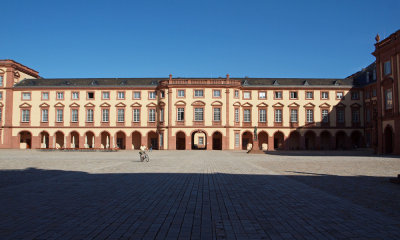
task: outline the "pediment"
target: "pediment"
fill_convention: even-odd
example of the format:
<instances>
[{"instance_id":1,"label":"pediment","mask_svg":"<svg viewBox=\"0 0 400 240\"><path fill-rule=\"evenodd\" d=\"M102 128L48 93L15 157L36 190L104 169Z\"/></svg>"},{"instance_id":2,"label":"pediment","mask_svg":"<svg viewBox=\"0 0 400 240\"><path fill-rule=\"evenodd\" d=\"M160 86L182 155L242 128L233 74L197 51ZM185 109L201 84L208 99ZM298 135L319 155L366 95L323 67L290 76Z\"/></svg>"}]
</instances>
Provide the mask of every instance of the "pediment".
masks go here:
<instances>
[{"instance_id":1,"label":"pediment","mask_svg":"<svg viewBox=\"0 0 400 240\"><path fill-rule=\"evenodd\" d=\"M100 107L110 107L112 106L108 103L105 102L101 104Z\"/></svg>"},{"instance_id":2,"label":"pediment","mask_svg":"<svg viewBox=\"0 0 400 240\"><path fill-rule=\"evenodd\" d=\"M299 107L300 105L294 102L290 104L289 103L288 107Z\"/></svg>"},{"instance_id":3,"label":"pediment","mask_svg":"<svg viewBox=\"0 0 400 240\"><path fill-rule=\"evenodd\" d=\"M18 106L21 108L31 108L31 105L27 103L22 103L22 104Z\"/></svg>"},{"instance_id":4,"label":"pediment","mask_svg":"<svg viewBox=\"0 0 400 240\"><path fill-rule=\"evenodd\" d=\"M136 102L130 105L132 107L141 107L142 105L138 102Z\"/></svg>"},{"instance_id":5,"label":"pediment","mask_svg":"<svg viewBox=\"0 0 400 240\"><path fill-rule=\"evenodd\" d=\"M50 107L50 105L46 103L43 103L38 106L41 108L46 108Z\"/></svg>"},{"instance_id":6,"label":"pediment","mask_svg":"<svg viewBox=\"0 0 400 240\"><path fill-rule=\"evenodd\" d=\"M335 107L346 107L346 105L342 103L338 103Z\"/></svg>"},{"instance_id":7,"label":"pediment","mask_svg":"<svg viewBox=\"0 0 400 240\"><path fill-rule=\"evenodd\" d=\"M70 104L69 107L80 107L80 105L74 102L75 103Z\"/></svg>"},{"instance_id":8,"label":"pediment","mask_svg":"<svg viewBox=\"0 0 400 240\"><path fill-rule=\"evenodd\" d=\"M116 103L115 107L125 107L127 106L123 103L121 102L117 104Z\"/></svg>"},{"instance_id":9,"label":"pediment","mask_svg":"<svg viewBox=\"0 0 400 240\"><path fill-rule=\"evenodd\" d=\"M94 107L96 106L92 103L88 103L83 106L85 107Z\"/></svg>"},{"instance_id":10,"label":"pediment","mask_svg":"<svg viewBox=\"0 0 400 240\"><path fill-rule=\"evenodd\" d=\"M232 105L235 106L240 107L241 106L240 102L236 102Z\"/></svg>"},{"instance_id":11,"label":"pediment","mask_svg":"<svg viewBox=\"0 0 400 240\"><path fill-rule=\"evenodd\" d=\"M0 107L3 107L4 106L2 102L0 102Z\"/></svg>"},{"instance_id":12,"label":"pediment","mask_svg":"<svg viewBox=\"0 0 400 240\"><path fill-rule=\"evenodd\" d=\"M193 106L205 106L206 104L202 101L196 101L191 104Z\"/></svg>"},{"instance_id":13,"label":"pediment","mask_svg":"<svg viewBox=\"0 0 400 240\"><path fill-rule=\"evenodd\" d=\"M213 106L221 106L224 104L220 101L215 101L210 104Z\"/></svg>"},{"instance_id":14,"label":"pediment","mask_svg":"<svg viewBox=\"0 0 400 240\"><path fill-rule=\"evenodd\" d=\"M55 104L54 107L65 107L65 105L60 102L59 102Z\"/></svg>"},{"instance_id":15,"label":"pediment","mask_svg":"<svg viewBox=\"0 0 400 240\"><path fill-rule=\"evenodd\" d=\"M305 103L304 107L314 107L316 106L312 103L310 102L306 104Z\"/></svg>"},{"instance_id":16,"label":"pediment","mask_svg":"<svg viewBox=\"0 0 400 240\"><path fill-rule=\"evenodd\" d=\"M352 103L354 104L350 105L350 107L355 108L361 108L361 105L357 103Z\"/></svg>"},{"instance_id":17,"label":"pediment","mask_svg":"<svg viewBox=\"0 0 400 240\"><path fill-rule=\"evenodd\" d=\"M164 102L160 101L158 105L161 106L165 106L166 104Z\"/></svg>"},{"instance_id":18,"label":"pediment","mask_svg":"<svg viewBox=\"0 0 400 240\"><path fill-rule=\"evenodd\" d=\"M321 108L329 108L332 106L327 103L324 103L318 106Z\"/></svg>"},{"instance_id":19,"label":"pediment","mask_svg":"<svg viewBox=\"0 0 400 240\"><path fill-rule=\"evenodd\" d=\"M147 104L146 107L157 107L157 104L156 104L152 102L152 103Z\"/></svg>"},{"instance_id":20,"label":"pediment","mask_svg":"<svg viewBox=\"0 0 400 240\"><path fill-rule=\"evenodd\" d=\"M251 103L247 102L241 105L243 107L252 107L253 105Z\"/></svg>"},{"instance_id":21,"label":"pediment","mask_svg":"<svg viewBox=\"0 0 400 240\"><path fill-rule=\"evenodd\" d=\"M186 102L185 102L181 100L179 101L178 101L173 105L178 106L186 106Z\"/></svg>"},{"instance_id":22,"label":"pediment","mask_svg":"<svg viewBox=\"0 0 400 240\"><path fill-rule=\"evenodd\" d=\"M258 103L257 107L268 107L268 104L267 104L263 102L259 104Z\"/></svg>"},{"instance_id":23,"label":"pediment","mask_svg":"<svg viewBox=\"0 0 400 240\"><path fill-rule=\"evenodd\" d=\"M279 102L277 103L271 106L276 107L283 107L285 106L281 103Z\"/></svg>"}]
</instances>

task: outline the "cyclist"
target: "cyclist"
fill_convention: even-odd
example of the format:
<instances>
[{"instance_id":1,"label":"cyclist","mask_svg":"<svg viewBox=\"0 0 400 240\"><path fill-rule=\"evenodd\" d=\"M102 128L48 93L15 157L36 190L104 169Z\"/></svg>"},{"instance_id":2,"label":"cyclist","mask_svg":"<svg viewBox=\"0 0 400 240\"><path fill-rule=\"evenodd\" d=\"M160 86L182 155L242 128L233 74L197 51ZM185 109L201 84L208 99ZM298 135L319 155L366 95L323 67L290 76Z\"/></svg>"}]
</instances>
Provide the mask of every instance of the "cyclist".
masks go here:
<instances>
[{"instance_id":1,"label":"cyclist","mask_svg":"<svg viewBox=\"0 0 400 240\"><path fill-rule=\"evenodd\" d=\"M141 145L140 148L139 155L140 153L140 160L143 161L146 154L147 147L145 145Z\"/></svg>"}]
</instances>

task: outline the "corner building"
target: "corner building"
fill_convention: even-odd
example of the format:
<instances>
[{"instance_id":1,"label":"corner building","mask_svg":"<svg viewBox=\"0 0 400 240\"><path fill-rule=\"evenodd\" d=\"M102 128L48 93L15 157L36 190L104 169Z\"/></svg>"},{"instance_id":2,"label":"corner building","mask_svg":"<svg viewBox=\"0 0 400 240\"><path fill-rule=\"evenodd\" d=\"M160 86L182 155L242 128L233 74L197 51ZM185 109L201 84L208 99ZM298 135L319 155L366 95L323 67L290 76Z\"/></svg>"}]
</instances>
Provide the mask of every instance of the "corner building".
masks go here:
<instances>
[{"instance_id":1,"label":"corner building","mask_svg":"<svg viewBox=\"0 0 400 240\"><path fill-rule=\"evenodd\" d=\"M138 149L142 143L157 149L178 149L237 150L251 148L256 131L259 147L266 150L285 149L349 149L364 146L363 90L352 78L338 79L261 78L232 78L228 75L224 78L173 78L170 74L169 78L102 78L80 79L51 79L41 78L36 71L12 60L0 60L0 148L105 148Z\"/></svg>"}]
</instances>

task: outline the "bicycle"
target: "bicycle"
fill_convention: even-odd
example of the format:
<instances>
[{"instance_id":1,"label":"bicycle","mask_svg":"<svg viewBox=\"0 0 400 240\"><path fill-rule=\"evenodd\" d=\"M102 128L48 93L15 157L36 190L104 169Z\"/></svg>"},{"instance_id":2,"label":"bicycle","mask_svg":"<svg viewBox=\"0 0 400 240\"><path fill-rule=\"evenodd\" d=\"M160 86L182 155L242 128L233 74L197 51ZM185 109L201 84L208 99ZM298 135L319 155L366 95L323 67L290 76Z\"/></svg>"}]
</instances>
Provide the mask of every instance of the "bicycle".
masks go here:
<instances>
[{"instance_id":1,"label":"bicycle","mask_svg":"<svg viewBox=\"0 0 400 240\"><path fill-rule=\"evenodd\" d=\"M140 153L140 161L143 162L145 162L143 161L149 162L149 157L147 153L147 152L144 151L143 153Z\"/></svg>"}]
</instances>

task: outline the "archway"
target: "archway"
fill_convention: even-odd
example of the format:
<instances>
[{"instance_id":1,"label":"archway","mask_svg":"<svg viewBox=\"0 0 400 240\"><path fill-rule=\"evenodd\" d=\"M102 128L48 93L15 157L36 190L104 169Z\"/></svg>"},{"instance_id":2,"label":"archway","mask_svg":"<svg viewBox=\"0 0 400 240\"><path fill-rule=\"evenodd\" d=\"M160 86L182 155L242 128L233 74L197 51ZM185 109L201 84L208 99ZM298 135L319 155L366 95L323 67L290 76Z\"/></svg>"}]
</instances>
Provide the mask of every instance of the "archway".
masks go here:
<instances>
[{"instance_id":1,"label":"archway","mask_svg":"<svg viewBox=\"0 0 400 240\"><path fill-rule=\"evenodd\" d=\"M316 149L316 134L312 131L307 131L305 134L305 149L308 150L312 150Z\"/></svg>"},{"instance_id":2,"label":"archway","mask_svg":"<svg viewBox=\"0 0 400 240\"><path fill-rule=\"evenodd\" d=\"M253 144L253 134L251 132L247 131L242 134L242 150L247 150L249 144Z\"/></svg>"},{"instance_id":3,"label":"archway","mask_svg":"<svg viewBox=\"0 0 400 240\"><path fill-rule=\"evenodd\" d=\"M140 149L141 143L141 139L142 137L140 132L136 131L132 133L132 139L133 149L138 150Z\"/></svg>"},{"instance_id":4,"label":"archway","mask_svg":"<svg viewBox=\"0 0 400 240\"><path fill-rule=\"evenodd\" d=\"M20 143L25 144L25 146L22 146L22 148L31 149L32 136L30 132L26 131L23 131L19 133Z\"/></svg>"},{"instance_id":5,"label":"archway","mask_svg":"<svg viewBox=\"0 0 400 240\"><path fill-rule=\"evenodd\" d=\"M212 149L215 150L222 150L222 135L221 133L217 131L218 132L214 132L212 136Z\"/></svg>"},{"instance_id":6,"label":"archway","mask_svg":"<svg viewBox=\"0 0 400 240\"><path fill-rule=\"evenodd\" d=\"M268 135L265 131L261 131L260 133L259 131L258 137L259 149L262 150L267 150L268 140ZM264 148L263 146L264 143Z\"/></svg>"},{"instance_id":7,"label":"archway","mask_svg":"<svg viewBox=\"0 0 400 240\"><path fill-rule=\"evenodd\" d=\"M287 147L291 150L298 150L300 149L300 145L301 137L299 132L298 131L294 131L290 133L288 140L289 147Z\"/></svg>"},{"instance_id":8,"label":"archway","mask_svg":"<svg viewBox=\"0 0 400 240\"><path fill-rule=\"evenodd\" d=\"M71 144L71 148L80 148L80 144L79 146L80 141L78 140L80 140L80 136L78 132L74 131L70 133L71 140L70 138Z\"/></svg>"},{"instance_id":9,"label":"archway","mask_svg":"<svg viewBox=\"0 0 400 240\"><path fill-rule=\"evenodd\" d=\"M327 131L323 131L320 135L320 145L322 150L330 150L331 148L331 136L330 132Z\"/></svg>"},{"instance_id":10,"label":"archway","mask_svg":"<svg viewBox=\"0 0 400 240\"><path fill-rule=\"evenodd\" d=\"M341 131L340 131L336 133L336 149L340 149L343 150L347 148L346 144L346 140L347 136L345 132Z\"/></svg>"},{"instance_id":11,"label":"archway","mask_svg":"<svg viewBox=\"0 0 400 240\"><path fill-rule=\"evenodd\" d=\"M361 132L357 131L353 131L351 134L351 145L352 143L351 147L355 149L359 148L363 146L362 141L362 136Z\"/></svg>"},{"instance_id":12,"label":"archway","mask_svg":"<svg viewBox=\"0 0 400 240\"><path fill-rule=\"evenodd\" d=\"M120 149L126 149L126 136L124 132L120 131L118 133L117 131L116 138L116 147Z\"/></svg>"},{"instance_id":13,"label":"archway","mask_svg":"<svg viewBox=\"0 0 400 240\"><path fill-rule=\"evenodd\" d=\"M186 136L184 132L180 131L176 133L176 149L179 150L185 150L186 146L185 147L186 143Z\"/></svg>"},{"instance_id":14,"label":"archway","mask_svg":"<svg viewBox=\"0 0 400 240\"><path fill-rule=\"evenodd\" d=\"M111 147L110 140L111 142L111 137L110 133L109 133L105 131L101 133L101 148L107 149Z\"/></svg>"},{"instance_id":15,"label":"archway","mask_svg":"<svg viewBox=\"0 0 400 240\"><path fill-rule=\"evenodd\" d=\"M58 131L55 134L55 140L56 138L55 143L56 143L55 147L56 149L63 148L64 148L64 134L62 132Z\"/></svg>"},{"instance_id":16,"label":"archway","mask_svg":"<svg viewBox=\"0 0 400 240\"><path fill-rule=\"evenodd\" d=\"M389 154L393 152L393 132L392 127L388 125L385 129L384 132L384 152L385 154Z\"/></svg>"},{"instance_id":17,"label":"archway","mask_svg":"<svg viewBox=\"0 0 400 240\"><path fill-rule=\"evenodd\" d=\"M86 132L85 137L85 148L94 148L94 144L95 140L94 137L94 133L89 131L90 132Z\"/></svg>"},{"instance_id":18,"label":"archway","mask_svg":"<svg viewBox=\"0 0 400 240\"><path fill-rule=\"evenodd\" d=\"M51 147L49 145L50 142L49 137L49 133L48 133L44 131L42 132L41 132L39 136L40 138L41 144L40 148L47 148Z\"/></svg>"},{"instance_id":19,"label":"archway","mask_svg":"<svg viewBox=\"0 0 400 240\"><path fill-rule=\"evenodd\" d=\"M284 134L281 132L279 131L274 134L274 149L276 149L280 150L284 148Z\"/></svg>"},{"instance_id":20,"label":"archway","mask_svg":"<svg viewBox=\"0 0 400 240\"><path fill-rule=\"evenodd\" d=\"M205 131L201 130L197 130L197 131L192 132L191 137L191 141L192 149L199 149L206 150L207 148L207 134Z\"/></svg>"},{"instance_id":21,"label":"archway","mask_svg":"<svg viewBox=\"0 0 400 240\"><path fill-rule=\"evenodd\" d=\"M152 131L148 132L148 146L146 146L150 149L151 147L154 151L154 149L158 149L158 134L156 132Z\"/></svg>"}]
</instances>

